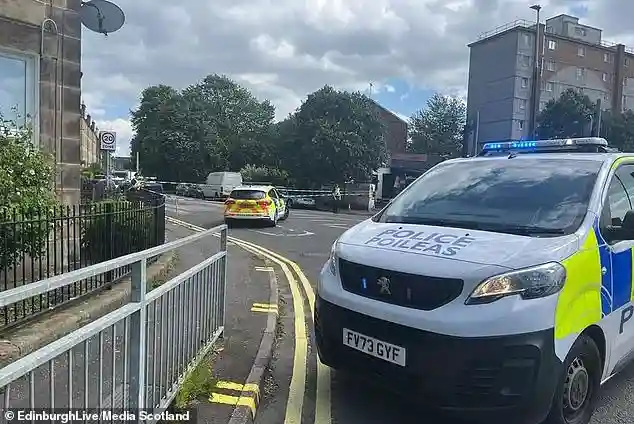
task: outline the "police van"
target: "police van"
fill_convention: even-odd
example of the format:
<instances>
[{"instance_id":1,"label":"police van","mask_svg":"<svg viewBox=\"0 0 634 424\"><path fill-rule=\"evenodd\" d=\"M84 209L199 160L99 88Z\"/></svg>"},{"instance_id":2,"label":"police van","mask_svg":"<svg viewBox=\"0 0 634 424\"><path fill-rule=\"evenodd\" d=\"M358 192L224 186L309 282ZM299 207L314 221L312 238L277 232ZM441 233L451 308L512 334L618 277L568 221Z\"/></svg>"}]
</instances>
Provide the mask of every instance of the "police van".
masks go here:
<instances>
[{"instance_id":1,"label":"police van","mask_svg":"<svg viewBox=\"0 0 634 424\"><path fill-rule=\"evenodd\" d=\"M401 388L418 400L451 413L486 422L581 424L590 422L600 385L624 368L634 355L633 259L634 235L634 154L619 153L602 138L487 143L478 157L455 159L438 164L416 180L379 213L345 232L333 245L330 257L320 273L314 320L318 354L323 363L336 369L356 371Z\"/></svg>"}]
</instances>

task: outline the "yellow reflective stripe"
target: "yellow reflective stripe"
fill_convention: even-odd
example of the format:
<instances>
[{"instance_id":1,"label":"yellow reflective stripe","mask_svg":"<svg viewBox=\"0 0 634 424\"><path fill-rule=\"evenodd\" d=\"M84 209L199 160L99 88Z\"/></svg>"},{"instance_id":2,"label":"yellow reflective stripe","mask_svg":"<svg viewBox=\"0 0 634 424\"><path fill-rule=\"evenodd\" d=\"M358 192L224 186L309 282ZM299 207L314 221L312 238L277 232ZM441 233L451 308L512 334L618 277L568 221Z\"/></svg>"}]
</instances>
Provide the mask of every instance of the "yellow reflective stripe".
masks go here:
<instances>
[{"instance_id":1,"label":"yellow reflective stripe","mask_svg":"<svg viewBox=\"0 0 634 424\"><path fill-rule=\"evenodd\" d=\"M567 277L565 285L559 295L557 307L555 313L555 339L561 339L572 334L579 333L589 326L600 321L602 316L601 311L601 283L602 279L599 253L597 240L594 231L590 229L581 249L561 263L567 271Z\"/></svg>"}]
</instances>

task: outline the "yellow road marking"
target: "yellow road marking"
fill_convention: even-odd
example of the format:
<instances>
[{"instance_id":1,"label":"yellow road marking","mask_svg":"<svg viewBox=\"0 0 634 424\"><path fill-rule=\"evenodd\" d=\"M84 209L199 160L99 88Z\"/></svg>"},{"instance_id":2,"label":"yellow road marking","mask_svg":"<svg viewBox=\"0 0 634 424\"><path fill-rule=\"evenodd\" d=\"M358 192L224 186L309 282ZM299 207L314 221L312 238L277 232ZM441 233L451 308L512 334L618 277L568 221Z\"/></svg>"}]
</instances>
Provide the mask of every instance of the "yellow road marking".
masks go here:
<instances>
[{"instance_id":1,"label":"yellow road marking","mask_svg":"<svg viewBox=\"0 0 634 424\"><path fill-rule=\"evenodd\" d=\"M251 310L251 312L273 313L277 314L279 313L277 309L269 308L262 308L252 307Z\"/></svg>"},{"instance_id":2,"label":"yellow road marking","mask_svg":"<svg viewBox=\"0 0 634 424\"><path fill-rule=\"evenodd\" d=\"M255 400L253 397L243 396L235 396L227 395L216 393L212 393L209 402L216 403L237 406L244 406L249 408L251 412L254 418L256 409Z\"/></svg>"},{"instance_id":3,"label":"yellow road marking","mask_svg":"<svg viewBox=\"0 0 634 424\"><path fill-rule=\"evenodd\" d=\"M275 304L255 303L253 303L252 307L267 308L273 308L277 309L279 305Z\"/></svg>"},{"instance_id":4,"label":"yellow road marking","mask_svg":"<svg viewBox=\"0 0 634 424\"><path fill-rule=\"evenodd\" d=\"M259 266L255 267L256 272L257 271L272 272L275 270L271 267L264 267Z\"/></svg>"},{"instance_id":5,"label":"yellow road marking","mask_svg":"<svg viewBox=\"0 0 634 424\"><path fill-rule=\"evenodd\" d=\"M295 346L293 368L288 397L284 424L300 424L306 385L307 359L307 355L308 343L307 339L303 300L298 284L286 263L269 254L265 253L262 248L252 246L245 242L234 240L241 248L266 257L279 265L288 280L292 292L295 327Z\"/></svg>"},{"instance_id":6,"label":"yellow road marking","mask_svg":"<svg viewBox=\"0 0 634 424\"><path fill-rule=\"evenodd\" d=\"M228 241L232 241L238 246L257 254L267 257L280 266L288 281L292 292L295 321L295 350L293 370L284 424L299 424L301 420L301 414L305 389L307 344L303 303L299 286L288 267L289 264L299 277L311 310L314 314L314 305L315 297L314 292L307 278L296 263L278 254L260 246L228 235ZM331 424L331 386L330 369L317 359L317 392L315 410L315 424ZM169 217L174 222L199 231L203 231L206 229Z\"/></svg>"},{"instance_id":7,"label":"yellow road marking","mask_svg":"<svg viewBox=\"0 0 634 424\"><path fill-rule=\"evenodd\" d=\"M331 424L331 381L330 368L323 364L317 356L317 390L315 404L315 423L320 424ZM234 239L238 243L251 246L255 249L259 250L271 256L288 263L299 277L303 289L306 294L312 315L314 315L315 294L307 278L298 264L278 254L267 249L246 241Z\"/></svg>"},{"instance_id":8,"label":"yellow road marking","mask_svg":"<svg viewBox=\"0 0 634 424\"><path fill-rule=\"evenodd\" d=\"M214 387L221 389L226 389L241 392L253 392L257 396L259 396L259 385L251 383L249 384L243 384L227 381L218 381Z\"/></svg>"}]
</instances>

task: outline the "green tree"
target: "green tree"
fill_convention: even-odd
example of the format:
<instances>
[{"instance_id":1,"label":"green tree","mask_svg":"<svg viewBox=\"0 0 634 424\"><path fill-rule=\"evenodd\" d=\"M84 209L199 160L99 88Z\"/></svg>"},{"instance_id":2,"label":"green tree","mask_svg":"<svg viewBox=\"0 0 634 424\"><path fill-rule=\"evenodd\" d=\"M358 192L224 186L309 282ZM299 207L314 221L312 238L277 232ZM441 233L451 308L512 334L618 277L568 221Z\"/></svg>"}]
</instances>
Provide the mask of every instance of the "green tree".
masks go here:
<instances>
[{"instance_id":1,"label":"green tree","mask_svg":"<svg viewBox=\"0 0 634 424\"><path fill-rule=\"evenodd\" d=\"M284 186L288 184L288 174L286 171L273 167L263 166L259 166L248 164L241 169L240 172L244 181L247 182L267 183Z\"/></svg>"},{"instance_id":2,"label":"green tree","mask_svg":"<svg viewBox=\"0 0 634 424\"><path fill-rule=\"evenodd\" d=\"M225 76L210 75L198 83L190 86L179 92L168 86L152 86L143 91L139 108L132 112L132 123L136 133L132 143L132 155L140 152L140 166L144 175L154 175L162 179L176 181L202 181L209 172L226 170L231 171L237 170L249 163L262 164L267 157L267 142L270 136L275 110L268 101L260 102L245 88L240 86Z\"/></svg>"},{"instance_id":3,"label":"green tree","mask_svg":"<svg viewBox=\"0 0 634 424\"><path fill-rule=\"evenodd\" d=\"M54 162L51 156L34 147L32 143L32 133L30 128L18 128L11 122L0 119L0 222L21 221L13 225L0 225L0 269L16 264L24 253L34 257L40 257L52 227L47 221L36 219L52 214L58 204L54 191Z\"/></svg>"},{"instance_id":4,"label":"green tree","mask_svg":"<svg viewBox=\"0 0 634 424\"><path fill-rule=\"evenodd\" d=\"M288 139L284 142L285 148L292 152L291 161L285 167L301 186L316 185L345 181L349 179L364 180L385 160L386 152L382 125L372 100L358 92L337 91L328 85L309 95L291 119L280 130L289 131Z\"/></svg>"},{"instance_id":5,"label":"green tree","mask_svg":"<svg viewBox=\"0 0 634 424\"><path fill-rule=\"evenodd\" d=\"M462 145L466 120L466 107L462 99L445 96L440 94L435 94L427 101L426 108L417 112L410 118L409 129L410 140L409 147L410 152L438 155L452 158L460 156L462 151Z\"/></svg>"},{"instance_id":6,"label":"green tree","mask_svg":"<svg viewBox=\"0 0 634 424\"><path fill-rule=\"evenodd\" d=\"M627 110L623 113L615 114L608 112L604 112L602 121L601 136L607 139L611 147L615 147L624 152L634 152L634 112Z\"/></svg>"},{"instance_id":7,"label":"green tree","mask_svg":"<svg viewBox=\"0 0 634 424\"><path fill-rule=\"evenodd\" d=\"M540 139L563 138L581 137L588 136L592 133L592 121L596 111L596 105L591 101L589 97L574 89L566 89L558 99L549 101L545 106L538 116L537 123L538 125L537 132Z\"/></svg>"}]
</instances>

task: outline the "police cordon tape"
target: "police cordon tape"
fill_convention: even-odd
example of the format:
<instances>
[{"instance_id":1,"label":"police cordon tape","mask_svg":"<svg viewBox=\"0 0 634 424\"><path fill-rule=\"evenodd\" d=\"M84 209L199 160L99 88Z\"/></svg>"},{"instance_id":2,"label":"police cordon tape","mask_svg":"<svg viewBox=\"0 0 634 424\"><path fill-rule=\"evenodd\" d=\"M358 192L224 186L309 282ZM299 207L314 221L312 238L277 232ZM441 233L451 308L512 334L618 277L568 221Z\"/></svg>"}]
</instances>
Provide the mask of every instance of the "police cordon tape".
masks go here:
<instances>
[{"instance_id":1,"label":"police cordon tape","mask_svg":"<svg viewBox=\"0 0 634 424\"><path fill-rule=\"evenodd\" d=\"M317 197L332 196L332 191L330 190L293 189L278 187L278 190L287 193L287 197L293 198L302 197ZM171 185L179 185L184 184L197 186L201 188L208 186L207 184L159 181L152 180L151 182L156 184ZM358 191L346 192L342 190L341 195L344 196L369 196L369 191ZM243 186L247 186L251 185L256 186L263 186L266 184L262 183L255 184L244 183Z\"/></svg>"}]
</instances>

